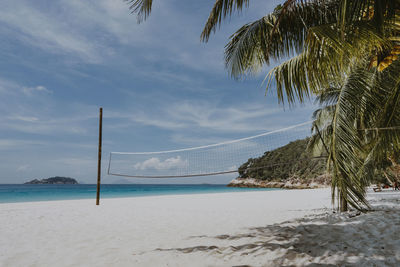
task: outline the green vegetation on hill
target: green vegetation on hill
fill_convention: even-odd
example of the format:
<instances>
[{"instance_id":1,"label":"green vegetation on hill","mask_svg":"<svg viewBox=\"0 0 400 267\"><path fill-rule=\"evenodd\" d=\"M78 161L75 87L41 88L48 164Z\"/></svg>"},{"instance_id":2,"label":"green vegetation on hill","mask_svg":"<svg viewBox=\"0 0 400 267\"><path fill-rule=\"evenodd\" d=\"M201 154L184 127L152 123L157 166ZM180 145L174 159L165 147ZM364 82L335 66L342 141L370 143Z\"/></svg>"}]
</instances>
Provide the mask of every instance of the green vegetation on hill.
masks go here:
<instances>
[{"instance_id":1,"label":"green vegetation on hill","mask_svg":"<svg viewBox=\"0 0 400 267\"><path fill-rule=\"evenodd\" d=\"M256 158L251 158L245 163L238 168L240 178L252 178L271 181L283 181L290 178L297 178L301 180L310 180L322 175L325 173L326 166L325 159L315 158L307 148L309 138L294 141L282 147L280 147L274 150L265 152L263 156Z\"/></svg>"},{"instance_id":2,"label":"green vegetation on hill","mask_svg":"<svg viewBox=\"0 0 400 267\"><path fill-rule=\"evenodd\" d=\"M35 179L31 181L24 183L27 184L78 184L78 183L75 179L67 177L63 177L55 176L57 177L53 177L45 179L40 179L42 180Z\"/></svg>"}]
</instances>

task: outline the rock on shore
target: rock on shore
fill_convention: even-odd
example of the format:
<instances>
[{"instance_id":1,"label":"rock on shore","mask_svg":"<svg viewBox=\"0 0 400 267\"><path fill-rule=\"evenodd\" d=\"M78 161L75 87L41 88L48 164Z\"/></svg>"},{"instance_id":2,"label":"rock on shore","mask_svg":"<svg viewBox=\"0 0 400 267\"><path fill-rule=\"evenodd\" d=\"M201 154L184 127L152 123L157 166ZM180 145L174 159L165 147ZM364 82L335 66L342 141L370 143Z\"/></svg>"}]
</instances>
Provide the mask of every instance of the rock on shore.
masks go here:
<instances>
[{"instance_id":1,"label":"rock on shore","mask_svg":"<svg viewBox=\"0 0 400 267\"><path fill-rule=\"evenodd\" d=\"M306 180L293 177L288 179L284 181L275 181L265 180L250 178L241 178L239 177L231 181L228 185L230 187L236 187L259 188L274 188L297 189L309 189L329 187L330 185L330 179L326 175L322 175L314 179Z\"/></svg>"}]
</instances>

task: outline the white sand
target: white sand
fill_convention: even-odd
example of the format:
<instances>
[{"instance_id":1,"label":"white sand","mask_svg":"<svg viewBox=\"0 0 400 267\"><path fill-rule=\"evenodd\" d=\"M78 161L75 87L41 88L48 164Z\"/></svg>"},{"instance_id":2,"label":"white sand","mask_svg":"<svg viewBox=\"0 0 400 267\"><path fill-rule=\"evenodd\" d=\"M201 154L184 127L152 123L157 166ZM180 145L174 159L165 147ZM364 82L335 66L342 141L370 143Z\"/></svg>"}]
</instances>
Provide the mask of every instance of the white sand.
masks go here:
<instances>
[{"instance_id":1,"label":"white sand","mask_svg":"<svg viewBox=\"0 0 400 267\"><path fill-rule=\"evenodd\" d=\"M327 264L336 265L340 264L360 266L400 266L400 193L394 191L370 193L371 202L378 211L351 217L356 213L336 214L331 211L330 189L310 190L273 191L148 197L117 199L103 199L100 206L94 206L94 200L78 200L43 202L0 204L0 266L232 266L236 265L267 266Z\"/></svg>"}]
</instances>

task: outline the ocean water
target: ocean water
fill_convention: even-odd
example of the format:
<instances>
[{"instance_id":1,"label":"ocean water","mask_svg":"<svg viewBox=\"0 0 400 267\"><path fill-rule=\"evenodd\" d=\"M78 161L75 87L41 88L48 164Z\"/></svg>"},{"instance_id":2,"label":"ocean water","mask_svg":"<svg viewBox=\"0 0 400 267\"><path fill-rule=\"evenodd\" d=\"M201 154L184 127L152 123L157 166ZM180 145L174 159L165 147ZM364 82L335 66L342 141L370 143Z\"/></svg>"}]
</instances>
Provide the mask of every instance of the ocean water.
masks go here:
<instances>
[{"instance_id":1,"label":"ocean water","mask_svg":"<svg viewBox=\"0 0 400 267\"><path fill-rule=\"evenodd\" d=\"M234 192L281 190L279 189L251 188L234 188L223 185L199 184L123 184L102 184L100 192L100 198L136 197L162 195L192 194L211 193ZM28 202L39 201L67 200L74 199L96 199L96 185L92 184L64 185L45 185L23 184L0 184L0 203Z\"/></svg>"}]
</instances>

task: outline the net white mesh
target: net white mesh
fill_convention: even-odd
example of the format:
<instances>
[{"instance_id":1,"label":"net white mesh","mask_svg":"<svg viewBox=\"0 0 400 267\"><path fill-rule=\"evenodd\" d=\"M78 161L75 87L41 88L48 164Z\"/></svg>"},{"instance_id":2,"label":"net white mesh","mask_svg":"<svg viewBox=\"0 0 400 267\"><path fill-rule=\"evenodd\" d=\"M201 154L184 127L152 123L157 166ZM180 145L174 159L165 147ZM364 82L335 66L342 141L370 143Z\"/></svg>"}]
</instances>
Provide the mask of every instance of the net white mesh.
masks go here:
<instances>
[{"instance_id":1,"label":"net white mesh","mask_svg":"<svg viewBox=\"0 0 400 267\"><path fill-rule=\"evenodd\" d=\"M304 123L254 136L220 143L216 144L190 148L167 151L149 152L111 152L109 158L108 175L143 178L168 178L183 177L204 176L231 173L237 172L239 167L250 158L255 158L261 156L266 152L285 145L292 141L304 138L311 134L311 122Z\"/></svg>"}]
</instances>

